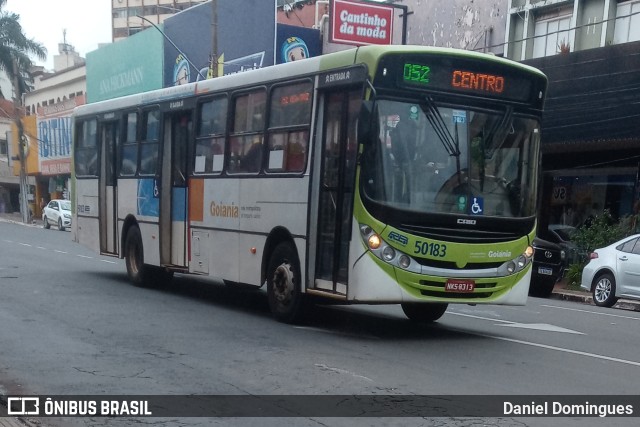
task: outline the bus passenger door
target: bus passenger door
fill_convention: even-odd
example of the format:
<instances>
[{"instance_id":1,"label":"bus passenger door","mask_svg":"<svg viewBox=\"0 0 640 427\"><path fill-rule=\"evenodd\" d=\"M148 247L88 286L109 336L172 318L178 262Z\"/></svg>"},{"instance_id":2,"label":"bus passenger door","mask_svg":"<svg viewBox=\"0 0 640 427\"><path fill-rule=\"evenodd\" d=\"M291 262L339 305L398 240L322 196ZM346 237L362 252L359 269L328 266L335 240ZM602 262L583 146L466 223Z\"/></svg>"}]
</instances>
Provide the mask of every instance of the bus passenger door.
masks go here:
<instances>
[{"instance_id":1,"label":"bus passenger door","mask_svg":"<svg viewBox=\"0 0 640 427\"><path fill-rule=\"evenodd\" d=\"M187 158L188 144L192 129L192 118L191 111L181 111L164 114L164 130L162 158L160 200L160 216L159 220L160 232L160 263L164 266L187 267L188 230L187 221Z\"/></svg>"},{"instance_id":2,"label":"bus passenger door","mask_svg":"<svg viewBox=\"0 0 640 427\"><path fill-rule=\"evenodd\" d=\"M361 102L362 88L355 90L346 90L326 92L324 97L323 124L321 131L321 159L318 214L317 246L315 272L315 288L341 295L346 295L348 279L348 260L351 232L355 178L355 166L357 158L356 121Z\"/></svg>"},{"instance_id":3,"label":"bus passenger door","mask_svg":"<svg viewBox=\"0 0 640 427\"><path fill-rule=\"evenodd\" d=\"M100 139L101 161L99 180L99 217L100 249L101 253L110 254L117 254L119 249L117 235L117 179L116 174L117 148L119 145L118 121L101 122Z\"/></svg>"}]
</instances>

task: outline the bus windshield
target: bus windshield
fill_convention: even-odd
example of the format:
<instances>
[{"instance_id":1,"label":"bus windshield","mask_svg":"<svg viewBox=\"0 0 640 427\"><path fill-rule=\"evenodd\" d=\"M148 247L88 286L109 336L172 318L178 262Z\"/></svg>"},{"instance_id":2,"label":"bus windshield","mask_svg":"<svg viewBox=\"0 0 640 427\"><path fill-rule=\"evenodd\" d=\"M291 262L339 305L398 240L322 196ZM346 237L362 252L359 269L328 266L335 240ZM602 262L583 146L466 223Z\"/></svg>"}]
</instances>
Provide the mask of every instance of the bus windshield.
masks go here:
<instances>
[{"instance_id":1,"label":"bus windshield","mask_svg":"<svg viewBox=\"0 0 640 427\"><path fill-rule=\"evenodd\" d=\"M516 218L535 216L537 183L536 178L539 144L539 123L535 119L514 115L510 106L501 111L473 109L463 106L437 105L431 98L427 97L418 102L377 100L377 116L380 132L376 143L368 146L362 163L363 189L366 197L388 207L417 212L458 214Z\"/></svg>"}]
</instances>

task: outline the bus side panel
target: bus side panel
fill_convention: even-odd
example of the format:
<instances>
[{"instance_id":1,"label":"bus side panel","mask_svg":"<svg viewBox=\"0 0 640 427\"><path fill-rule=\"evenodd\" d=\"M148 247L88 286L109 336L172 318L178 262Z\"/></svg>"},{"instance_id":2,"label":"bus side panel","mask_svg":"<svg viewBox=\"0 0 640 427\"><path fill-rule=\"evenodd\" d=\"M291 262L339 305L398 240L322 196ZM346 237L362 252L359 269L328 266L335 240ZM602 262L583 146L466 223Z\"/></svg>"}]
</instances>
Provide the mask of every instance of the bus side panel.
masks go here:
<instances>
[{"instance_id":1,"label":"bus side panel","mask_svg":"<svg viewBox=\"0 0 640 427\"><path fill-rule=\"evenodd\" d=\"M192 229L191 233L200 228L207 231L197 235L201 238L199 242L192 237L191 246L191 262L207 262L208 266L190 266L190 271L208 271L210 276L237 282L239 269L238 250L240 206L238 202L239 184L239 179L222 179L214 178L202 180L201 186L190 185L189 200L189 218ZM202 257L197 260L193 258L198 250ZM197 249L195 245L201 245Z\"/></svg>"},{"instance_id":2,"label":"bus side panel","mask_svg":"<svg viewBox=\"0 0 640 427\"><path fill-rule=\"evenodd\" d=\"M121 234L122 222L130 215L137 216L137 209L136 205L137 199L137 179L118 179L118 193L117 212L119 223L119 230Z\"/></svg>"},{"instance_id":3,"label":"bus side panel","mask_svg":"<svg viewBox=\"0 0 640 427\"><path fill-rule=\"evenodd\" d=\"M150 178L142 179L122 179L118 181L118 203L119 235L121 235L124 221L128 216L133 215L137 221L142 237L144 253L144 260L145 264L159 265L160 260L159 251L159 240L160 240L158 223L159 201L155 187L154 179Z\"/></svg>"},{"instance_id":4,"label":"bus side panel","mask_svg":"<svg viewBox=\"0 0 640 427\"><path fill-rule=\"evenodd\" d=\"M261 178L259 183L251 179L245 179L240 182L240 237L238 257L240 261L239 281L252 284L259 284L261 272L261 261L268 234L277 227L281 227L287 230L293 237L306 235L308 208L307 194L308 190L308 176L287 178ZM299 254L301 266L304 266L305 246L303 238L296 243ZM251 248L256 247L256 255L251 254Z\"/></svg>"},{"instance_id":5,"label":"bus side panel","mask_svg":"<svg viewBox=\"0 0 640 427\"><path fill-rule=\"evenodd\" d=\"M157 266L160 265L159 240L159 225L156 223L139 222L139 226L142 237L144 252L144 263Z\"/></svg>"},{"instance_id":6,"label":"bus side panel","mask_svg":"<svg viewBox=\"0 0 640 427\"><path fill-rule=\"evenodd\" d=\"M98 187L99 183L98 179L76 179L76 210L77 238L79 243L98 253L100 252L100 244L99 240L100 236L99 222Z\"/></svg>"}]
</instances>

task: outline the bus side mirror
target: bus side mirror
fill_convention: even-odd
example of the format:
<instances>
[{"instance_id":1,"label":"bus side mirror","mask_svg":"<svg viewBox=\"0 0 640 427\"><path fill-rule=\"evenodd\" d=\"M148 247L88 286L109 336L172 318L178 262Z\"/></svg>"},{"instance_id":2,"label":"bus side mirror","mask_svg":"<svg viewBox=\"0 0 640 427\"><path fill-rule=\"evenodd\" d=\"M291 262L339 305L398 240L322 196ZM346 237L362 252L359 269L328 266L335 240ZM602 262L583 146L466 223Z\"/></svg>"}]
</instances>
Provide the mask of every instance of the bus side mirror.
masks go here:
<instances>
[{"instance_id":1,"label":"bus side mirror","mask_svg":"<svg viewBox=\"0 0 640 427\"><path fill-rule=\"evenodd\" d=\"M359 115L357 128L359 144L360 143L364 145L369 145L372 139L378 134L377 130L378 124L377 122L376 105L374 101L363 101Z\"/></svg>"}]
</instances>

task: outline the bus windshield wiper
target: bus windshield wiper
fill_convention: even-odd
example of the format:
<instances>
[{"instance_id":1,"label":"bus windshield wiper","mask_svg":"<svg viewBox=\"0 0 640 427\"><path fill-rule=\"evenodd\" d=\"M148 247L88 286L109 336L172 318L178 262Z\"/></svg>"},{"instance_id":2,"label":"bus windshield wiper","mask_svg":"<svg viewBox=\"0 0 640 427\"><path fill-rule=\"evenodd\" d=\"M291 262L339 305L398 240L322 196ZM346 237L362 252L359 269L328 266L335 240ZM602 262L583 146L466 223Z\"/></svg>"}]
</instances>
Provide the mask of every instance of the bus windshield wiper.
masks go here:
<instances>
[{"instance_id":1,"label":"bus windshield wiper","mask_svg":"<svg viewBox=\"0 0 640 427\"><path fill-rule=\"evenodd\" d=\"M456 128L455 139L451 134L439 111L438 107L430 96L425 97L426 103L426 110L424 104L422 107L425 114L430 123L441 142L449 155L459 158L460 154L457 127Z\"/></svg>"},{"instance_id":2,"label":"bus windshield wiper","mask_svg":"<svg viewBox=\"0 0 640 427\"><path fill-rule=\"evenodd\" d=\"M483 142L483 153L486 158L491 158L497 149L504 143L506 136L512 128L513 122L513 107L508 107L505 112L500 121L496 121L490 130ZM490 149L486 150L487 144Z\"/></svg>"},{"instance_id":3,"label":"bus windshield wiper","mask_svg":"<svg viewBox=\"0 0 640 427\"><path fill-rule=\"evenodd\" d=\"M426 116L438 137L449 155L456 158L456 168L458 180L458 184L462 184L460 157L461 153L459 147L459 139L457 123L455 123L455 138L451 133L434 101L430 96L425 97L426 105L426 111L423 105L422 107Z\"/></svg>"}]
</instances>

